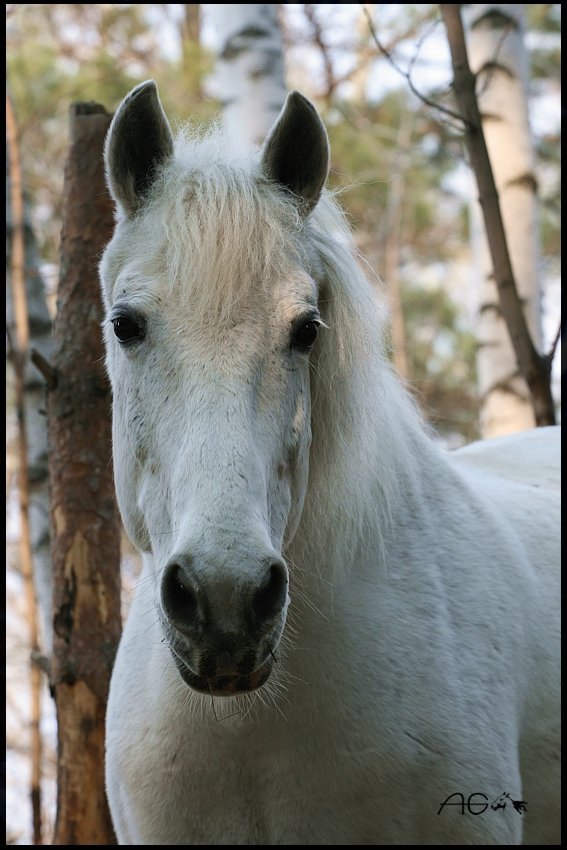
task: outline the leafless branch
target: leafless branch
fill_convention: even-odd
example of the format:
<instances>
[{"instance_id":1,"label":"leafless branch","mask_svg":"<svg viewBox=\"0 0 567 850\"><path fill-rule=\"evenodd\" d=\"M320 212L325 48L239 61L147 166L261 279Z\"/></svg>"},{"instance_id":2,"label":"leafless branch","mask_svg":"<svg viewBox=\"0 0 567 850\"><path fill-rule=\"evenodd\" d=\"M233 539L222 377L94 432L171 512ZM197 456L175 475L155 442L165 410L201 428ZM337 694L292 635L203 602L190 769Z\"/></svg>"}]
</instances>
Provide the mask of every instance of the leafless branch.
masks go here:
<instances>
[{"instance_id":1,"label":"leafless branch","mask_svg":"<svg viewBox=\"0 0 567 850\"><path fill-rule=\"evenodd\" d=\"M321 54L325 72L325 88L324 97L328 99L331 97L337 85L334 73L334 68L328 46L323 37L323 32L315 10L316 4L305 4L305 14L311 25L313 38Z\"/></svg>"},{"instance_id":2,"label":"leafless branch","mask_svg":"<svg viewBox=\"0 0 567 850\"><path fill-rule=\"evenodd\" d=\"M46 381L47 385L50 390L55 388L57 381L57 374L56 370L43 356L40 352L32 348L30 358L32 362L44 377Z\"/></svg>"},{"instance_id":3,"label":"leafless branch","mask_svg":"<svg viewBox=\"0 0 567 850\"><path fill-rule=\"evenodd\" d=\"M509 22L503 29L496 45L493 57L489 63L488 72L484 81L481 87L476 93L477 99L481 97L484 92L488 89L496 68L498 65L498 59L506 38L515 25L511 18ZM482 68L476 73L476 78L479 79ZM486 62L484 66L486 68L487 64Z\"/></svg>"},{"instance_id":4,"label":"leafless branch","mask_svg":"<svg viewBox=\"0 0 567 850\"><path fill-rule=\"evenodd\" d=\"M360 3L366 17L371 35L380 51L385 57L391 65L407 82L410 89L415 96L425 104L437 110L446 116L458 121L460 125L466 122L462 115L432 100L418 90L415 86L411 78L411 72L406 71L397 63L388 49L381 42L378 37L370 15L364 4ZM413 68L413 61L410 67Z\"/></svg>"},{"instance_id":5,"label":"leafless branch","mask_svg":"<svg viewBox=\"0 0 567 850\"><path fill-rule=\"evenodd\" d=\"M553 361L558 344L563 335L563 321L561 320L557 329L557 331L549 351L546 356L546 358L551 366L552 361Z\"/></svg>"}]
</instances>

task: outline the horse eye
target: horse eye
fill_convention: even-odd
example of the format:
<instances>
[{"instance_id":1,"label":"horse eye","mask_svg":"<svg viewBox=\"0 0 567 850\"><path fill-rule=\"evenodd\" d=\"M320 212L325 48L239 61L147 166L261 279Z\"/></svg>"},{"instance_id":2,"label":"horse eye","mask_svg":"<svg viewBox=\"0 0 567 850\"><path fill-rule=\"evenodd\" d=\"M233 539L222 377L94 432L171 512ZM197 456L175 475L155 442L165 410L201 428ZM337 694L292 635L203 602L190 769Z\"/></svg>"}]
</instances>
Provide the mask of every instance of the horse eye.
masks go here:
<instances>
[{"instance_id":1,"label":"horse eye","mask_svg":"<svg viewBox=\"0 0 567 850\"><path fill-rule=\"evenodd\" d=\"M114 328L114 332L120 343L127 343L143 339L145 334L145 329L143 324L129 316L124 315L115 317L111 320Z\"/></svg>"},{"instance_id":2,"label":"horse eye","mask_svg":"<svg viewBox=\"0 0 567 850\"><path fill-rule=\"evenodd\" d=\"M319 324L316 320L310 320L299 326L293 333L291 343L292 347L307 351L312 347L317 337Z\"/></svg>"}]
</instances>

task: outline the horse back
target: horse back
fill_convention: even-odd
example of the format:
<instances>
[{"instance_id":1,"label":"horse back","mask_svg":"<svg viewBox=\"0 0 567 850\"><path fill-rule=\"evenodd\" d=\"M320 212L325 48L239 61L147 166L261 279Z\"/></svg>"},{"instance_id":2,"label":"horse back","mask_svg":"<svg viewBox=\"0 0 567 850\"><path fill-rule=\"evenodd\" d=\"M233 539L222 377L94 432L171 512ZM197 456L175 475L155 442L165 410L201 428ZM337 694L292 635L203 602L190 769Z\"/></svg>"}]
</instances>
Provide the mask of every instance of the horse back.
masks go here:
<instances>
[{"instance_id":1,"label":"horse back","mask_svg":"<svg viewBox=\"0 0 567 850\"><path fill-rule=\"evenodd\" d=\"M453 466L477 495L502 531L518 542L525 552L533 574L545 596L551 594L552 598L559 592L560 569L561 509L561 429L557 427L545 427L503 437L477 442L454 452L451 456Z\"/></svg>"},{"instance_id":2,"label":"horse back","mask_svg":"<svg viewBox=\"0 0 567 850\"><path fill-rule=\"evenodd\" d=\"M489 478L497 477L520 483L530 487L559 491L561 486L561 427L543 427L514 434L473 443L452 453L452 458L455 465L462 470L475 470Z\"/></svg>"}]
</instances>

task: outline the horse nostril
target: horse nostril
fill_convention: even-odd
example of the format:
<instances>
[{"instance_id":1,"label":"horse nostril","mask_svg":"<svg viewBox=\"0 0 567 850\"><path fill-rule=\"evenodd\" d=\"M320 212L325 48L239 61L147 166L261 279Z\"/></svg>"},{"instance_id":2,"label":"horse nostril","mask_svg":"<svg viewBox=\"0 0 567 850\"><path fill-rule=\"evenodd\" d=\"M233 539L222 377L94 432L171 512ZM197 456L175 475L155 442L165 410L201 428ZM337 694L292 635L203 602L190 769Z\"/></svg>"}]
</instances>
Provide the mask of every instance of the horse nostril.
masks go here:
<instances>
[{"instance_id":1,"label":"horse nostril","mask_svg":"<svg viewBox=\"0 0 567 850\"><path fill-rule=\"evenodd\" d=\"M255 593L252 602L252 612L255 623L260 624L280 613L286 601L288 581L286 566L280 562L272 562L267 571L263 583Z\"/></svg>"},{"instance_id":2,"label":"horse nostril","mask_svg":"<svg viewBox=\"0 0 567 850\"><path fill-rule=\"evenodd\" d=\"M199 611L196 588L192 582L187 570L184 570L178 563L172 563L165 568L161 584L161 599L163 610L174 625L181 629L193 626L197 618Z\"/></svg>"}]
</instances>

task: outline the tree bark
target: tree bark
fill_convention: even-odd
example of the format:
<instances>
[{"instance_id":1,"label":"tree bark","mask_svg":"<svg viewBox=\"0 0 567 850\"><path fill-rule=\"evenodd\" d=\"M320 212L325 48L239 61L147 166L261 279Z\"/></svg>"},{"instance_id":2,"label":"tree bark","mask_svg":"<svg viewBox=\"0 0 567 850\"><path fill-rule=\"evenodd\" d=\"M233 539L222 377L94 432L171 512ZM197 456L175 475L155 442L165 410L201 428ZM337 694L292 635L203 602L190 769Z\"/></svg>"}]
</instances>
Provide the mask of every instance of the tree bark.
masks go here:
<instances>
[{"instance_id":1,"label":"tree bark","mask_svg":"<svg viewBox=\"0 0 567 850\"><path fill-rule=\"evenodd\" d=\"M54 845L116 844L106 799L104 783L104 721L110 675L120 635L120 531L112 478L110 389L103 365L104 357L100 326L103 314L98 281L98 260L113 230L113 208L105 185L102 154L104 139L112 116L96 103L71 106L71 144L65 169L60 278L54 334L56 382L48 397L52 549L54 576L54 650L51 673L58 723L58 787Z\"/></svg>"},{"instance_id":2,"label":"tree bark","mask_svg":"<svg viewBox=\"0 0 567 850\"><path fill-rule=\"evenodd\" d=\"M465 126L465 141L470 161L478 186L479 196L498 294L500 310L505 319L519 370L525 379L529 390L535 421L538 426L555 424L555 411L551 388L551 359L538 353L533 342L518 294L508 249L497 189L482 128L482 122L475 91L476 80L469 65L459 5L442 4L441 9L447 33L454 75L454 91Z\"/></svg>"}]
</instances>

